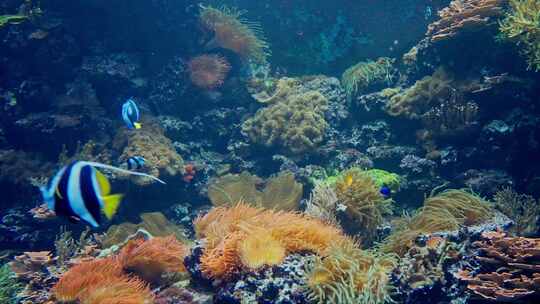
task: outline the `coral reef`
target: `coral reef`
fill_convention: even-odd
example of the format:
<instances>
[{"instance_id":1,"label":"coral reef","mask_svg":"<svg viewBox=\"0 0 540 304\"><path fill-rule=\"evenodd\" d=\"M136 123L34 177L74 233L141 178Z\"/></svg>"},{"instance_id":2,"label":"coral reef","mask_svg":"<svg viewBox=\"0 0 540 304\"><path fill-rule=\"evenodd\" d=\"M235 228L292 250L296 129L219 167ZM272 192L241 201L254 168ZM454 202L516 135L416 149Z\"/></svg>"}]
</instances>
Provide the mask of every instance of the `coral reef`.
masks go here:
<instances>
[{"instance_id":1,"label":"coral reef","mask_svg":"<svg viewBox=\"0 0 540 304\"><path fill-rule=\"evenodd\" d=\"M308 298L319 303L388 303L392 302L390 296L390 271L395 267L396 261L392 255L381 255L359 249L357 244L350 240L345 240L335 243L331 246L326 257L316 257L306 276L307 285L309 289Z\"/></svg>"},{"instance_id":2,"label":"coral reef","mask_svg":"<svg viewBox=\"0 0 540 304\"><path fill-rule=\"evenodd\" d=\"M380 83L388 86L392 83L395 71L392 66L393 60L389 58L380 58L374 61L361 62L347 69L342 75L341 82L348 96L355 96L356 94L372 85Z\"/></svg>"},{"instance_id":3,"label":"coral reef","mask_svg":"<svg viewBox=\"0 0 540 304\"><path fill-rule=\"evenodd\" d=\"M231 68L230 64L226 60L225 58L215 54L210 55L201 55L192 59L188 62L188 66L190 74L190 78L193 84L203 89L214 89L220 87L223 83L227 76L227 75Z\"/></svg>"},{"instance_id":4,"label":"coral reef","mask_svg":"<svg viewBox=\"0 0 540 304\"><path fill-rule=\"evenodd\" d=\"M507 237L503 232L484 232L480 241L474 242L473 246L477 248L477 254L472 258L482 266L478 269L466 268L455 274L459 279L467 283L467 290L477 298L499 302L528 303L533 303L538 300L540 273L538 266L540 244L538 239L531 239L520 237Z\"/></svg>"},{"instance_id":5,"label":"coral reef","mask_svg":"<svg viewBox=\"0 0 540 304\"><path fill-rule=\"evenodd\" d=\"M256 261L255 265L274 264L281 262L278 257L284 257L282 249L287 254L304 251L310 251L323 256L327 251L331 242L344 238L340 230L332 226L322 225L321 221L294 212L281 212L252 207L244 204L238 204L235 206L226 208L220 207L214 208L207 214L197 219L194 224L197 237L205 240L204 254L201 258L201 268L204 276L214 279L228 279L237 274L243 269L249 269L248 265L244 265L242 260L252 262ZM272 250L267 252L257 238L266 238L272 245Z\"/></svg>"},{"instance_id":6,"label":"coral reef","mask_svg":"<svg viewBox=\"0 0 540 304\"><path fill-rule=\"evenodd\" d=\"M540 212L540 204L530 195L519 194L510 188L506 187L496 193L494 197L495 207L514 221L514 225L510 228L510 232L518 236L525 236L537 233L539 228Z\"/></svg>"},{"instance_id":7,"label":"coral reef","mask_svg":"<svg viewBox=\"0 0 540 304\"><path fill-rule=\"evenodd\" d=\"M316 91L309 91L305 93L290 95L271 105L258 111L255 116L245 121L241 128L245 132L253 142L269 147L278 147L282 149L287 153L292 155L312 152L323 142L328 124L325 119L324 114L327 109L328 101L322 94Z\"/></svg>"},{"instance_id":8,"label":"coral reef","mask_svg":"<svg viewBox=\"0 0 540 304\"><path fill-rule=\"evenodd\" d=\"M283 172L276 176L264 182L259 178L246 172L239 174L228 174L218 178L211 183L208 188L208 195L211 201L214 206L232 206L241 201L254 206L287 211L297 210L303 191L303 186L295 180L294 175L289 172Z\"/></svg>"},{"instance_id":9,"label":"coral reef","mask_svg":"<svg viewBox=\"0 0 540 304\"><path fill-rule=\"evenodd\" d=\"M338 209L343 209L346 207L340 203L334 189L331 185L324 183L316 183L311 193L309 198L306 202L306 208L304 212L309 215L313 217L318 218L334 226L339 226L337 215Z\"/></svg>"},{"instance_id":10,"label":"coral reef","mask_svg":"<svg viewBox=\"0 0 540 304\"><path fill-rule=\"evenodd\" d=\"M207 7L201 6L200 17L201 24L206 28L214 33L214 37L207 45L207 47L220 47L231 50L236 53L243 59L247 61L251 60L257 63L265 63L269 52L269 47L263 36L261 28L259 24L242 20L242 16L245 12L236 10L231 8L223 7L219 9L208 6Z\"/></svg>"},{"instance_id":11,"label":"coral reef","mask_svg":"<svg viewBox=\"0 0 540 304\"><path fill-rule=\"evenodd\" d=\"M503 6L506 0L454 0L445 8L438 12L440 18L441 19L429 25L426 35L430 38L431 42L435 42L450 39L460 34L480 31L489 24L493 24L495 19L503 15Z\"/></svg>"},{"instance_id":12,"label":"coral reef","mask_svg":"<svg viewBox=\"0 0 540 304\"><path fill-rule=\"evenodd\" d=\"M173 177L184 173L184 165L182 157L175 150L170 140L164 134L163 130L155 118L146 116L142 120L142 128L138 130L129 130L125 128L121 128L114 139L113 146L117 151L122 151L119 159L120 163L125 163L129 157L136 156L141 156L146 160L145 167L148 173L157 177L164 175ZM133 180L140 185L146 185L152 182L147 178L141 178L137 177Z\"/></svg>"},{"instance_id":13,"label":"coral reef","mask_svg":"<svg viewBox=\"0 0 540 304\"><path fill-rule=\"evenodd\" d=\"M540 27L539 23L540 17L540 1L536 0L510 0L509 2L511 7L510 11L506 13L505 17L500 23L500 33L503 38L513 41L517 44L521 54L526 58L528 65L528 69L537 71L540 71Z\"/></svg>"}]
</instances>

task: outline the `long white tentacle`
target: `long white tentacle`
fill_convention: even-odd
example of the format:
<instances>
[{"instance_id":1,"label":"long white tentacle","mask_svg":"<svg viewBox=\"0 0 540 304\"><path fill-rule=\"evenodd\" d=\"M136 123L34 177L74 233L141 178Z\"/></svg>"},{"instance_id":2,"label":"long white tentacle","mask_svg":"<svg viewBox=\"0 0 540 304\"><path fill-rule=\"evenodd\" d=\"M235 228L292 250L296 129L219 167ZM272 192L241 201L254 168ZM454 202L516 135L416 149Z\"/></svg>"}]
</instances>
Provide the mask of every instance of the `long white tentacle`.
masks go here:
<instances>
[{"instance_id":1,"label":"long white tentacle","mask_svg":"<svg viewBox=\"0 0 540 304\"><path fill-rule=\"evenodd\" d=\"M165 182L158 178L154 176L147 174L123 169L109 165L104 164L95 162L87 161L83 161L84 163L94 167L102 168L111 170L127 174L141 176L147 177L152 179L163 184L167 184Z\"/></svg>"}]
</instances>

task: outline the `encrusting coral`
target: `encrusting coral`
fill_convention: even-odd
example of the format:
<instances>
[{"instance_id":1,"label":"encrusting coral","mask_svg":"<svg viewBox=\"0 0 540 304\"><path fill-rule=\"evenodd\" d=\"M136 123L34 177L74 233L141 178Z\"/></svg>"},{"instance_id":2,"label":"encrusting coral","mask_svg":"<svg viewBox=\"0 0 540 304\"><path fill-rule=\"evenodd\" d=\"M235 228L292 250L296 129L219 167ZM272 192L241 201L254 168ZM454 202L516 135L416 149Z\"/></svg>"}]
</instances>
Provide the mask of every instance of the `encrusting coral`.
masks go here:
<instances>
[{"instance_id":1,"label":"encrusting coral","mask_svg":"<svg viewBox=\"0 0 540 304\"><path fill-rule=\"evenodd\" d=\"M390 294L389 274L396 265L397 261L393 255L382 255L359 249L356 243L348 239L333 242L326 257L316 257L306 277L309 299L318 303L331 303L335 304L358 303L374 304L381 303L391 303Z\"/></svg>"},{"instance_id":2,"label":"encrusting coral","mask_svg":"<svg viewBox=\"0 0 540 304\"><path fill-rule=\"evenodd\" d=\"M347 69L343 74L341 79L341 83L345 90L348 96L354 96L363 89L364 89L375 83L383 83L389 85L392 81L393 76L395 71L392 66L393 60L389 58L380 58L374 61L361 62Z\"/></svg>"},{"instance_id":3,"label":"encrusting coral","mask_svg":"<svg viewBox=\"0 0 540 304\"><path fill-rule=\"evenodd\" d=\"M200 20L203 26L214 33L213 40L208 43L207 47L220 47L231 50L237 54L245 61L251 60L257 63L265 63L266 59L269 54L269 47L263 36L261 26L257 23L243 20L242 16L245 12L225 7L219 9L208 6L201 6L200 16Z\"/></svg>"},{"instance_id":4,"label":"encrusting coral","mask_svg":"<svg viewBox=\"0 0 540 304\"><path fill-rule=\"evenodd\" d=\"M228 174L214 180L208 187L208 194L211 201L214 206L231 206L235 204L239 201L243 201L254 206L287 211L297 210L303 192L303 186L295 180L294 175L289 172L282 172L278 175L269 179L265 182L258 177L245 172L240 174Z\"/></svg>"},{"instance_id":5,"label":"encrusting coral","mask_svg":"<svg viewBox=\"0 0 540 304\"><path fill-rule=\"evenodd\" d=\"M242 127L242 131L254 142L269 147L277 147L283 149L285 153L296 155L303 153L308 153L314 150L323 142L328 124L325 119L324 114L327 109L328 101L322 94L317 91L310 91L303 93L289 94L285 97L262 109L258 110L254 116L245 121Z\"/></svg>"},{"instance_id":6,"label":"encrusting coral","mask_svg":"<svg viewBox=\"0 0 540 304\"><path fill-rule=\"evenodd\" d=\"M511 8L507 13L504 20L500 24L501 37L516 42L521 53L526 59L530 70L540 71L540 0L509 0Z\"/></svg>"},{"instance_id":7,"label":"encrusting coral","mask_svg":"<svg viewBox=\"0 0 540 304\"><path fill-rule=\"evenodd\" d=\"M308 251L321 255L327 254L330 244L345 237L338 228L324 224L318 220L299 213L268 210L249 206L240 202L236 206L226 208L222 207L213 208L209 213L195 220L194 225L197 237L205 240L204 254L201 258L201 267L205 276L214 279L226 279L235 275L238 271L252 267L261 267L265 265L274 265L280 262L286 255L297 252ZM265 238L272 250L268 250L259 240Z\"/></svg>"},{"instance_id":8,"label":"encrusting coral","mask_svg":"<svg viewBox=\"0 0 540 304\"><path fill-rule=\"evenodd\" d=\"M203 89L214 89L221 86L226 78L229 71L232 68L225 58L219 55L212 54L210 55L201 55L191 59L188 63L190 78L193 84Z\"/></svg>"},{"instance_id":9,"label":"encrusting coral","mask_svg":"<svg viewBox=\"0 0 540 304\"><path fill-rule=\"evenodd\" d=\"M493 213L491 205L476 195L460 190L451 189L443 192L437 195L433 195L426 199L422 208L414 216L406 216L396 221L394 231L384 242L382 246L383 250L387 252L394 252L401 256L414 244L414 241L419 235L442 231L452 231L456 230L462 226L470 226L478 224L492 217Z\"/></svg>"},{"instance_id":10,"label":"encrusting coral","mask_svg":"<svg viewBox=\"0 0 540 304\"><path fill-rule=\"evenodd\" d=\"M184 174L184 165L182 157L176 151L172 144L170 139L165 136L164 131L156 119L146 116L141 120L142 128L137 130L130 130L122 127L114 139L113 146L116 151L121 151L119 159L120 163L125 163L128 158L134 156L138 156L142 157L146 160L144 168L148 171L148 173L157 177L163 175L174 176ZM146 185L153 181L143 177L137 177L133 179L137 184Z\"/></svg>"},{"instance_id":11,"label":"encrusting coral","mask_svg":"<svg viewBox=\"0 0 540 304\"><path fill-rule=\"evenodd\" d=\"M454 274L461 280L467 282L467 289L473 294L481 299L499 302L528 303L537 303L531 297L540 294L540 240L520 237L507 237L503 232L483 232L481 240L473 244L479 252L473 257L482 267L478 269L464 269Z\"/></svg>"}]
</instances>

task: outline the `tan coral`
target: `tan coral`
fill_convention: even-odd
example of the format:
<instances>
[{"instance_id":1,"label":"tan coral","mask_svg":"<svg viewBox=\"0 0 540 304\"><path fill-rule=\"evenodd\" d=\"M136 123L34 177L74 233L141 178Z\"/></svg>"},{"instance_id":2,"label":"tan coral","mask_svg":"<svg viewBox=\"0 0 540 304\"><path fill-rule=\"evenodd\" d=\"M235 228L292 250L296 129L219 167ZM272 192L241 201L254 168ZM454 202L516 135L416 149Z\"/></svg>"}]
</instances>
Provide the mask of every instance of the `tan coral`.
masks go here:
<instances>
[{"instance_id":1,"label":"tan coral","mask_svg":"<svg viewBox=\"0 0 540 304\"><path fill-rule=\"evenodd\" d=\"M113 146L117 151L121 151L121 155L119 159L121 163L126 162L129 157L138 156L145 158L145 167L148 171L148 173L157 177L164 175L173 176L181 176L184 172L184 165L182 157L176 151L172 144L170 139L165 136L163 129L155 118L149 117L145 117L141 122L143 128L136 130L129 130L124 127L120 129L113 142ZM152 183L152 180L144 177L135 177L135 182L141 185L146 185Z\"/></svg>"}]
</instances>

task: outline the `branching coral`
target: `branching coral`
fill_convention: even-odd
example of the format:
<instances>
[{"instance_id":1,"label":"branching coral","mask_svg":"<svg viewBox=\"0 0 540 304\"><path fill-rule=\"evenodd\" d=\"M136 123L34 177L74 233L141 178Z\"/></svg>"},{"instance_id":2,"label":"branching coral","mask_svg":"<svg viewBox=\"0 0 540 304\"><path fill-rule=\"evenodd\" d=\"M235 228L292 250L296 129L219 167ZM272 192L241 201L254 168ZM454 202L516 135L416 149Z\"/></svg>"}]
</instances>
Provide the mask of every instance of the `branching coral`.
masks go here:
<instances>
[{"instance_id":1,"label":"branching coral","mask_svg":"<svg viewBox=\"0 0 540 304\"><path fill-rule=\"evenodd\" d=\"M115 137L113 145L116 151L122 151L119 159L122 164L131 156L140 156L146 159L145 168L151 174L157 177L163 174L171 176L180 175L184 173L184 165L182 157L177 153L170 140L165 136L164 131L156 120L150 116L142 119L142 128L135 131L122 128ZM136 177L135 182L141 185L147 185L153 181L149 179Z\"/></svg>"},{"instance_id":2,"label":"branching coral","mask_svg":"<svg viewBox=\"0 0 540 304\"><path fill-rule=\"evenodd\" d=\"M470 193L460 190L447 190L437 195L429 197L425 200L424 205L414 216L406 216L396 222L394 232L387 238L383 244L383 250L396 253L402 255L413 245L414 241L419 235L442 231L449 231L456 230L462 226L471 226L482 222L492 217L493 213L490 204L479 197Z\"/></svg>"},{"instance_id":3,"label":"branching coral","mask_svg":"<svg viewBox=\"0 0 540 304\"><path fill-rule=\"evenodd\" d=\"M385 199L379 192L379 188L371 177L360 169L352 168L342 173L336 182L335 189L339 202L346 207L343 213L343 218L340 218L342 226L349 232L353 234L361 233L360 236L364 242L369 243L375 239L377 227L383 222L383 215L391 213L391 201Z\"/></svg>"},{"instance_id":4,"label":"branching coral","mask_svg":"<svg viewBox=\"0 0 540 304\"><path fill-rule=\"evenodd\" d=\"M159 237L153 238L147 241L135 240L130 241L122 250L118 258L121 265L126 272L135 274L145 281L154 283L159 282L163 274L170 273L176 273L185 271L183 260L187 253L188 249L173 236L168 237Z\"/></svg>"},{"instance_id":5,"label":"branching coral","mask_svg":"<svg viewBox=\"0 0 540 304\"><path fill-rule=\"evenodd\" d=\"M474 258L482 266L477 272L470 269L465 269L457 273L456 276L467 283L467 289L476 296L486 300L502 302L534 303L529 299L533 295L538 295L540 291L540 240L518 237L506 237L504 233L498 232L482 233L483 239L472 244L478 249L478 254Z\"/></svg>"},{"instance_id":6,"label":"branching coral","mask_svg":"<svg viewBox=\"0 0 540 304\"><path fill-rule=\"evenodd\" d=\"M427 36L430 37L431 42L435 42L452 38L465 32L473 32L478 31L493 23L493 19L502 15L503 11L502 7L507 0L454 0L448 6L439 12L440 20L433 23L428 26Z\"/></svg>"},{"instance_id":7,"label":"branching coral","mask_svg":"<svg viewBox=\"0 0 540 304\"><path fill-rule=\"evenodd\" d=\"M224 57L213 54L211 55L203 55L195 57L188 62L188 66L191 80L193 84L203 89L214 89L221 86L226 78L231 66Z\"/></svg>"},{"instance_id":8,"label":"branching coral","mask_svg":"<svg viewBox=\"0 0 540 304\"><path fill-rule=\"evenodd\" d=\"M333 303L337 304L356 303L364 303L368 304L383 303L388 303L392 302L390 298L389 274L396 264L396 259L390 255L380 255L359 249L355 243L347 239L333 243L326 257L317 257L308 273L306 278L309 297L312 301L319 303Z\"/></svg>"},{"instance_id":9,"label":"branching coral","mask_svg":"<svg viewBox=\"0 0 540 304\"><path fill-rule=\"evenodd\" d=\"M327 109L328 100L322 94L317 91L307 91L309 92L289 95L285 98L265 108L261 109L251 118L245 121L242 127L243 132L248 135L252 141L269 147L281 147L286 153L293 154L298 154L311 152L315 149L323 142L328 124L325 119L324 114Z\"/></svg>"},{"instance_id":10,"label":"branching coral","mask_svg":"<svg viewBox=\"0 0 540 304\"><path fill-rule=\"evenodd\" d=\"M208 192L209 197L214 206L231 206L240 201L243 201L254 206L289 211L297 209L303 192L303 187L301 183L296 182L292 173L288 172L283 172L276 176L268 180L264 184L263 180L246 172L244 172L239 175L235 174L230 174L217 178L209 185ZM258 190L264 185L262 191Z\"/></svg>"},{"instance_id":11,"label":"branching coral","mask_svg":"<svg viewBox=\"0 0 540 304\"><path fill-rule=\"evenodd\" d=\"M221 278L228 278L242 269L264 265L280 263L284 256L282 248L286 254L303 251L310 251L320 255L325 255L331 242L345 238L339 230L333 226L325 225L320 221L298 213L288 212L282 212L257 208L240 203L233 207L226 208L220 207L212 209L209 213L195 220L194 225L197 237L205 239L205 249L201 261L201 268L206 276L214 279ZM272 246L272 250L267 251L256 238L266 239Z\"/></svg>"},{"instance_id":12,"label":"branching coral","mask_svg":"<svg viewBox=\"0 0 540 304\"><path fill-rule=\"evenodd\" d=\"M509 230L518 236L522 236L530 234L536 233L538 229L538 222L540 218L540 203L535 200L532 196L526 195L520 195L510 188L506 188L496 193L494 199L496 208L498 209L514 221L514 225Z\"/></svg>"},{"instance_id":13,"label":"branching coral","mask_svg":"<svg viewBox=\"0 0 540 304\"><path fill-rule=\"evenodd\" d=\"M528 64L528 68L536 71L540 71L540 0L509 0L511 10L507 13L505 18L500 24L500 31L502 37L516 42L520 48L520 52L526 57Z\"/></svg>"},{"instance_id":14,"label":"branching coral","mask_svg":"<svg viewBox=\"0 0 540 304\"><path fill-rule=\"evenodd\" d=\"M353 96L360 92L361 90L366 88L375 83L384 83L390 86L395 72L392 65L393 64L393 60L389 58L380 58L374 61L361 62L347 69L342 75L341 82L348 96Z\"/></svg>"},{"instance_id":15,"label":"branching coral","mask_svg":"<svg viewBox=\"0 0 540 304\"><path fill-rule=\"evenodd\" d=\"M269 53L269 47L263 36L261 26L257 23L243 20L242 16L245 12L225 7L219 9L211 7L207 7L201 6L200 16L200 20L203 26L209 30L214 32L214 37L208 46L216 46L231 50L236 53L244 60L251 60L258 63L264 63Z\"/></svg>"}]
</instances>

